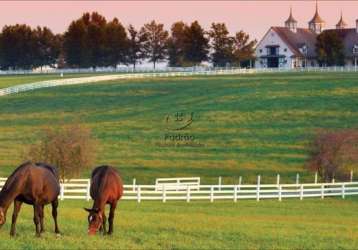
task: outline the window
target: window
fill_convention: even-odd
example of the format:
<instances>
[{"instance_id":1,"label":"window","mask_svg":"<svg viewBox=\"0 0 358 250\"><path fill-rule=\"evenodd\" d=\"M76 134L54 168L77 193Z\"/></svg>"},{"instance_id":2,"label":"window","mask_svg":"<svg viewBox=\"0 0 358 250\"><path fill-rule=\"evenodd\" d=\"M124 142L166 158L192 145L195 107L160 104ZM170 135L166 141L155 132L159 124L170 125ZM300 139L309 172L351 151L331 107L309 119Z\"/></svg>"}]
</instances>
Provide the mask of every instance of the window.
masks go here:
<instances>
[{"instance_id":1,"label":"window","mask_svg":"<svg viewBox=\"0 0 358 250\"><path fill-rule=\"evenodd\" d=\"M262 53L262 49L260 49L259 52Z\"/></svg>"},{"instance_id":2,"label":"window","mask_svg":"<svg viewBox=\"0 0 358 250\"><path fill-rule=\"evenodd\" d=\"M358 54L358 45L356 45L358 44L354 45L353 50L353 54Z\"/></svg>"},{"instance_id":3,"label":"window","mask_svg":"<svg viewBox=\"0 0 358 250\"><path fill-rule=\"evenodd\" d=\"M287 52L287 48L286 49L285 47L284 52Z\"/></svg>"}]
</instances>

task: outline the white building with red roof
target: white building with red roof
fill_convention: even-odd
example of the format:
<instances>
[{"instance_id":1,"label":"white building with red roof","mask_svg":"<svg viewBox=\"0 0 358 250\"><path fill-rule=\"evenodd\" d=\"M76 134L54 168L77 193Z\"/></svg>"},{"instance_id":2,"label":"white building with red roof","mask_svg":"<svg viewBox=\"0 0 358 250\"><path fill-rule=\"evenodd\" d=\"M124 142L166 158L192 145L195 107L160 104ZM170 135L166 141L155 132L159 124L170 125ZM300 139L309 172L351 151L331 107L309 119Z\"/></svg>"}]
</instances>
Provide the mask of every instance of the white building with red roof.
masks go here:
<instances>
[{"instance_id":1,"label":"white building with red roof","mask_svg":"<svg viewBox=\"0 0 358 250\"><path fill-rule=\"evenodd\" d=\"M339 33L343 41L345 48L346 65L353 65L357 63L358 53L358 19L356 23L356 28L348 29L341 12L341 17L335 29L324 30L325 25L325 21L320 17L317 2L314 17L308 22L308 28L297 28L297 22L293 16L292 9L290 10L290 14L283 27L279 27L275 26L270 28L258 44L257 44L255 52L256 56L255 68L294 68L319 66L316 53L316 40L318 35L323 32L330 32L334 31Z\"/></svg>"}]
</instances>

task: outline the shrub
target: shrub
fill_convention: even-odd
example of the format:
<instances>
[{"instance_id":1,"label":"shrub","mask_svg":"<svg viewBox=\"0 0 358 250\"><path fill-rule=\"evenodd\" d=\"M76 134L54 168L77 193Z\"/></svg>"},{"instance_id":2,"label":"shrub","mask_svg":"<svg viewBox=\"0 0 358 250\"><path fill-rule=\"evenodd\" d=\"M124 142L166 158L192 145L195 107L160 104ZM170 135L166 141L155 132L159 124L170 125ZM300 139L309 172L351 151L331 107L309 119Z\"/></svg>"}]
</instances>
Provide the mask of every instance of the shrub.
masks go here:
<instances>
[{"instance_id":1,"label":"shrub","mask_svg":"<svg viewBox=\"0 0 358 250\"><path fill-rule=\"evenodd\" d=\"M342 180L348 180L350 176L350 171L357 167L358 161L358 129L349 129L331 132L329 131L318 131L309 146L309 158L306 164L307 168L312 171L317 171L322 179L327 182L333 179Z\"/></svg>"},{"instance_id":2,"label":"shrub","mask_svg":"<svg viewBox=\"0 0 358 250\"><path fill-rule=\"evenodd\" d=\"M26 159L35 162L45 162L57 166L62 181L79 176L82 171L92 166L96 158L97 142L92 136L90 129L78 123L77 124L63 125L56 128L50 127L44 128L40 133L38 142L31 145L25 155Z\"/></svg>"}]
</instances>

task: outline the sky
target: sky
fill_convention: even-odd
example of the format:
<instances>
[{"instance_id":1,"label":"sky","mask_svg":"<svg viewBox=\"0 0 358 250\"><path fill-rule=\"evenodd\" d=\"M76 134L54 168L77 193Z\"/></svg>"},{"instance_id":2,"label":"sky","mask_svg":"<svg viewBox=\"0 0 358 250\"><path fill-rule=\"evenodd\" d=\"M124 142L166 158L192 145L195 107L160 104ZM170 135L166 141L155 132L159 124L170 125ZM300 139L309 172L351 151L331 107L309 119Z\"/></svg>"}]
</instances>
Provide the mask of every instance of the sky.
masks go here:
<instances>
[{"instance_id":1,"label":"sky","mask_svg":"<svg viewBox=\"0 0 358 250\"><path fill-rule=\"evenodd\" d=\"M170 29L171 24L176 21L192 22L197 19L206 30L212 22L225 22L230 32L233 33L242 30L250 34L252 38L260 39L270 26L282 26L289 15L290 6L292 6L294 18L298 21L298 27L307 27L309 20L313 17L315 9L315 0L297 1L247 1L212 1L162 1L90 1L20 1L0 1L0 28L8 24L25 23L34 27L38 25L50 27L55 33L61 33L65 31L71 21L78 18L85 12L96 11L105 16L108 20L116 17L126 26L132 24L137 28L154 19L158 22L164 23L166 28ZM352 27L355 27L355 21L358 17L358 1L334 1L319 1L319 13L326 22L326 28L333 28L338 21L342 10L345 21Z\"/></svg>"}]
</instances>

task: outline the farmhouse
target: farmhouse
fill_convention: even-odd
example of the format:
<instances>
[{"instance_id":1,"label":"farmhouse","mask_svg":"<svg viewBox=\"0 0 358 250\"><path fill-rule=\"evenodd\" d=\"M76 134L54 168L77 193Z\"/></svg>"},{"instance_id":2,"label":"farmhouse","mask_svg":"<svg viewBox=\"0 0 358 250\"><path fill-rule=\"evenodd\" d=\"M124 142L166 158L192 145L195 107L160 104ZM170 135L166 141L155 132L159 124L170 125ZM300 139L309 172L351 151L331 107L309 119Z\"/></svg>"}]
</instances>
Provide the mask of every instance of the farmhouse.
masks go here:
<instances>
[{"instance_id":1,"label":"farmhouse","mask_svg":"<svg viewBox=\"0 0 358 250\"><path fill-rule=\"evenodd\" d=\"M316 40L318 35L323 32L337 32L342 39L345 49L345 64L349 66L357 65L358 51L358 19L356 22L356 28L348 28L342 14L335 28L324 30L325 25L325 21L320 17L317 2L314 17L308 22L308 28L297 28L297 22L293 16L291 7L289 16L285 23L284 27L271 27L258 44L255 51L256 59L255 66L258 68L290 68L309 67L320 66L317 60L316 49Z\"/></svg>"}]
</instances>

